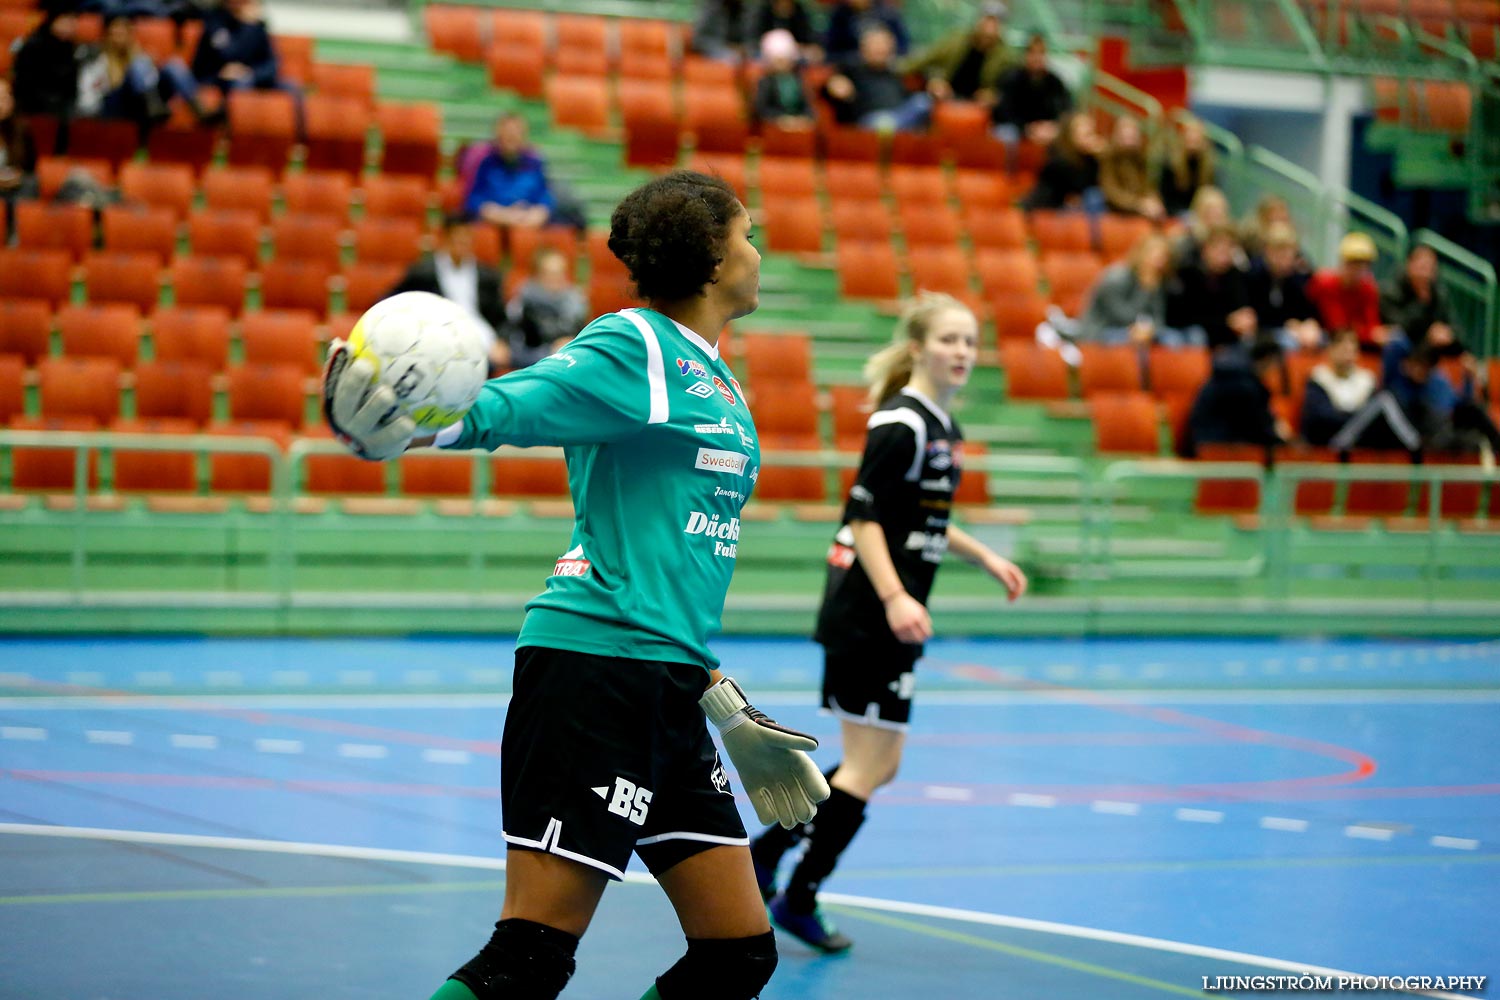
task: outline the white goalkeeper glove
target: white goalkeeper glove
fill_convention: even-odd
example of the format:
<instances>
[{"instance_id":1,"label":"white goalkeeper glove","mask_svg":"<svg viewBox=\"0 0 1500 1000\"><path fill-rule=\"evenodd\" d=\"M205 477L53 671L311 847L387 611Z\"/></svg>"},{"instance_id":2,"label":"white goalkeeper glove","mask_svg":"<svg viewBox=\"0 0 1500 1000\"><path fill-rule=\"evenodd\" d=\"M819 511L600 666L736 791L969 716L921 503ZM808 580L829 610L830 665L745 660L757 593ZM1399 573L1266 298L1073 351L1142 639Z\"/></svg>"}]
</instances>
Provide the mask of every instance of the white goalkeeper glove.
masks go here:
<instances>
[{"instance_id":1,"label":"white goalkeeper glove","mask_svg":"<svg viewBox=\"0 0 1500 1000\"><path fill-rule=\"evenodd\" d=\"M417 429L411 418L400 412L396 396L390 388L375 381L375 367L367 360L353 356L345 340L339 339L331 343L322 383L322 400L325 419L339 440L357 456L372 461L382 461L397 457L407 450Z\"/></svg>"},{"instance_id":2,"label":"white goalkeeper glove","mask_svg":"<svg viewBox=\"0 0 1500 1000\"><path fill-rule=\"evenodd\" d=\"M749 704L739 686L727 676L706 690L699 702L709 720L719 729L726 752L737 770L761 823L777 822L787 830L813 819L817 805L831 794L826 780L806 752L818 748L817 739L779 725Z\"/></svg>"}]
</instances>

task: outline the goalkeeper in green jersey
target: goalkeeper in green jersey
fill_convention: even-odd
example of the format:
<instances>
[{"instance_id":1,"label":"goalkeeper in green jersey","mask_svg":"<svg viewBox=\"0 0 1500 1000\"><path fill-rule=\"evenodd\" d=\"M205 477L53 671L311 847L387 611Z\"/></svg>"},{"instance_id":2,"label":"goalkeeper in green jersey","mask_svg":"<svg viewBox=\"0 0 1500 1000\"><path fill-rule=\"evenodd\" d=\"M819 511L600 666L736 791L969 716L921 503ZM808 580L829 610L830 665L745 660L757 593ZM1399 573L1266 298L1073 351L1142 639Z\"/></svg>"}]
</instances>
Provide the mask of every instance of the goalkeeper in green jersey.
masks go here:
<instances>
[{"instance_id":1,"label":"goalkeeper in green jersey","mask_svg":"<svg viewBox=\"0 0 1500 1000\"><path fill-rule=\"evenodd\" d=\"M662 884L687 938L687 953L648 990L642 1000L748 1000L759 995L776 966L776 950L751 863L747 836L704 718L714 722L760 820L790 827L809 821L830 790L807 754L817 742L776 724L749 705L733 681L720 675L706 638L717 629L740 543L740 511L754 488L761 462L757 432L741 390L716 348L719 330L758 305L759 261L747 212L724 181L682 170L651 181L624 198L612 216L609 244L650 306L599 317L561 351L532 366L488 383L462 422L421 440L387 388L372 386L373 370L335 343L323 383L328 422L358 455L377 460L395 457L416 444L460 449L562 445L576 514L572 535L541 595L531 601L517 643L514 690L502 741L502 803L508 874L501 918L486 946L437 990L432 1000L552 1000L574 970L574 953L609 880L619 879L633 850Z\"/></svg>"}]
</instances>

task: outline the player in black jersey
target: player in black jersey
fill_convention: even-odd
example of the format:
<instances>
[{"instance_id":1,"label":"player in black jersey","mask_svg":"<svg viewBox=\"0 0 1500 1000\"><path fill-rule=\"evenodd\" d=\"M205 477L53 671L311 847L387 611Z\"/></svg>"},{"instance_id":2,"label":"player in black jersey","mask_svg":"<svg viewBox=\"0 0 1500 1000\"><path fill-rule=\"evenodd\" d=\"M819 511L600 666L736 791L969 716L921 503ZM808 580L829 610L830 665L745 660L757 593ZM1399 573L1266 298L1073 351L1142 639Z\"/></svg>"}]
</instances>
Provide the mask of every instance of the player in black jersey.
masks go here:
<instances>
[{"instance_id":1,"label":"player in black jersey","mask_svg":"<svg viewBox=\"0 0 1500 1000\"><path fill-rule=\"evenodd\" d=\"M788 831L774 825L755 840L752 852L763 894L773 896L776 869L784 853L801 839L806 848L784 892L770 899L770 912L777 925L818 950L838 953L852 944L819 913L815 895L862 824L870 794L893 779L899 765L910 713L915 665L933 631L926 604L938 567L948 549L983 568L1005 586L1012 601L1025 593L1027 581L1023 571L950 523L951 504L963 469L962 433L948 411L954 396L966 384L976 358L978 323L969 308L950 296L925 293L909 305L897 329L894 343L871 358L864 372L877 408L870 418L861 465L828 557L827 581L814 637L826 649L822 707L840 719L844 759L827 773L833 792L812 823Z\"/></svg>"}]
</instances>

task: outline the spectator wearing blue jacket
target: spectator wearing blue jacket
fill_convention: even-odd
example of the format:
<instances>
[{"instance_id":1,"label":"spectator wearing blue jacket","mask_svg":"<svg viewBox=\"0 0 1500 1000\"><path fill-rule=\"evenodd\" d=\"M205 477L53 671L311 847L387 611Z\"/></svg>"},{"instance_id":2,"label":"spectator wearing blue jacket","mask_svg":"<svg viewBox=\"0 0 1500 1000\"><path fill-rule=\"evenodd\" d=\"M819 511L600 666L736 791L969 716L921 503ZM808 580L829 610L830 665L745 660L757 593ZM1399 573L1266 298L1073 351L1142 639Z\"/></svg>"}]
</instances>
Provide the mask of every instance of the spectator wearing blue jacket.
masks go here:
<instances>
[{"instance_id":1,"label":"spectator wearing blue jacket","mask_svg":"<svg viewBox=\"0 0 1500 1000\"><path fill-rule=\"evenodd\" d=\"M527 121L519 114L509 113L497 120L493 145L478 163L466 188L464 211L466 216L502 226L538 226L546 224L556 211L557 202L546 175L545 162L539 153L528 145Z\"/></svg>"},{"instance_id":2,"label":"spectator wearing blue jacket","mask_svg":"<svg viewBox=\"0 0 1500 1000\"><path fill-rule=\"evenodd\" d=\"M199 84L214 84L226 93L242 89L294 89L280 79L280 68L259 0L224 0L223 6L204 14L203 31L192 61L191 73Z\"/></svg>"}]
</instances>

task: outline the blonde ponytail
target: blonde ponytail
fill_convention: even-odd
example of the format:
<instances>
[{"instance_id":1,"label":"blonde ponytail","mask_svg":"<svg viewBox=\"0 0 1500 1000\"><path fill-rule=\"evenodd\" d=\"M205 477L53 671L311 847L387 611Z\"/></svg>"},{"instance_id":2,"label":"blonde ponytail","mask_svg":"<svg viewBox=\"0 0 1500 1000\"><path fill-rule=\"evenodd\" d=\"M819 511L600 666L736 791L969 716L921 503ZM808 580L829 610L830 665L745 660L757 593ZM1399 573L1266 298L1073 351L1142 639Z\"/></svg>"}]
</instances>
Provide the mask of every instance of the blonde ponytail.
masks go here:
<instances>
[{"instance_id":1,"label":"blonde ponytail","mask_svg":"<svg viewBox=\"0 0 1500 1000\"><path fill-rule=\"evenodd\" d=\"M877 408L908 384L913 374L915 361L912 349L923 344L935 317L949 311L970 312L969 307L953 296L941 293L921 291L907 303L895 328L893 342L876 353L867 361L863 370L864 381L869 387L869 401Z\"/></svg>"}]
</instances>

